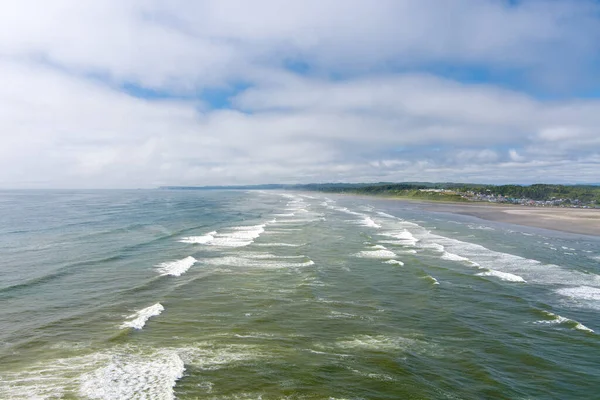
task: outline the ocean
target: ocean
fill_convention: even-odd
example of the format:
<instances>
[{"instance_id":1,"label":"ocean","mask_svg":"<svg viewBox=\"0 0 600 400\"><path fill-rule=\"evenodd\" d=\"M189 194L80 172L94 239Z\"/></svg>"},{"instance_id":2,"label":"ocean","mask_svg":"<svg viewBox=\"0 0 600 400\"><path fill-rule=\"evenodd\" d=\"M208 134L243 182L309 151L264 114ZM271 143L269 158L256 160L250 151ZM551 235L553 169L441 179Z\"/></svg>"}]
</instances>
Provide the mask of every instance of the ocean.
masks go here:
<instances>
[{"instance_id":1,"label":"ocean","mask_svg":"<svg viewBox=\"0 0 600 400\"><path fill-rule=\"evenodd\" d=\"M600 238L484 221L473 217L426 211L417 203L316 193L253 191L132 190L128 191L0 191L0 399L587 399L600 398Z\"/></svg>"}]
</instances>

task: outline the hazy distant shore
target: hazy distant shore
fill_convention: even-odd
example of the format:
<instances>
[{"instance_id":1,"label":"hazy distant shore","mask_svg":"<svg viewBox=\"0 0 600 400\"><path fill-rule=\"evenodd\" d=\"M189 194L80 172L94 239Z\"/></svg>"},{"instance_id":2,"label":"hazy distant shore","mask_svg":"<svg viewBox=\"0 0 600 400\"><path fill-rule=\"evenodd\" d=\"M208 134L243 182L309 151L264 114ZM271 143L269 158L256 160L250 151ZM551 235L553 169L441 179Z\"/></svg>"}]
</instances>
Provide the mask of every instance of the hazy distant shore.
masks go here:
<instances>
[{"instance_id":1,"label":"hazy distant shore","mask_svg":"<svg viewBox=\"0 0 600 400\"><path fill-rule=\"evenodd\" d=\"M505 206L493 204L477 203L458 203L454 204L448 203L439 204L427 203L427 209L433 211L447 212L477 217L487 220L561 231L571 233L600 236L600 209L587 209L550 207L545 208L518 206Z\"/></svg>"}]
</instances>

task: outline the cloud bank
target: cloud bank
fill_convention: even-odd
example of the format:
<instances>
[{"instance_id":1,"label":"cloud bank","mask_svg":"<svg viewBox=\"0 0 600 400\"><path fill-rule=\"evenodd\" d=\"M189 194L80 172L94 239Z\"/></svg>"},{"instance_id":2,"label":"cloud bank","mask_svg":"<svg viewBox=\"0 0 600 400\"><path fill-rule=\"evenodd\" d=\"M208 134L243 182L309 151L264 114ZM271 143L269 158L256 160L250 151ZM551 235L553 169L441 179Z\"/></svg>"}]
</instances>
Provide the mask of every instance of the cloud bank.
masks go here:
<instances>
[{"instance_id":1,"label":"cloud bank","mask_svg":"<svg viewBox=\"0 0 600 400\"><path fill-rule=\"evenodd\" d=\"M594 80L599 70L600 5L593 1L503 1L497 0L405 1L223 1L116 1L88 2L57 0L42 3L26 0L0 6L0 187L40 187L125 188L185 185L324 182L329 181L379 181L564 182L597 182L600 163L600 85Z\"/></svg>"}]
</instances>

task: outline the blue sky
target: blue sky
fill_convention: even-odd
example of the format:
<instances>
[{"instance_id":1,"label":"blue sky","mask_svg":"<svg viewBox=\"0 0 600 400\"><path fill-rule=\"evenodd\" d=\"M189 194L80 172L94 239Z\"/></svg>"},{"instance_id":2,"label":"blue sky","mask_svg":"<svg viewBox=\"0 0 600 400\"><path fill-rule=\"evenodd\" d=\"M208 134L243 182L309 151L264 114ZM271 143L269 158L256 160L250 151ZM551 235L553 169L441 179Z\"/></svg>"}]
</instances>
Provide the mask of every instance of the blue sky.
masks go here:
<instances>
[{"instance_id":1,"label":"blue sky","mask_svg":"<svg viewBox=\"0 0 600 400\"><path fill-rule=\"evenodd\" d=\"M590 0L448 0L400 0L240 1L145 1L137 0L90 2L62 0L43 3L25 0L2 5L0 16L0 127L0 187L84 187L115 188L192 185L358 181L465 181L499 183L561 182L572 183L598 182L600 159L600 39L600 3Z\"/></svg>"}]
</instances>

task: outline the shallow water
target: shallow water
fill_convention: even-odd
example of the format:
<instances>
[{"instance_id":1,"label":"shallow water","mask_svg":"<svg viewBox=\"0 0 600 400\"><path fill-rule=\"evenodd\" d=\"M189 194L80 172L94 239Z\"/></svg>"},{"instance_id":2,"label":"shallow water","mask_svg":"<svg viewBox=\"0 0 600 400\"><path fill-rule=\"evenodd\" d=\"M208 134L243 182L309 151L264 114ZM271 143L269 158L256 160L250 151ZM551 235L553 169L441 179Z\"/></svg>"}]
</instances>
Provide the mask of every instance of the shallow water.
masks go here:
<instances>
[{"instance_id":1,"label":"shallow water","mask_svg":"<svg viewBox=\"0 0 600 400\"><path fill-rule=\"evenodd\" d=\"M0 393L1 399L143 399L256 399L369 399L592 398L598 394L600 350L600 239L483 221L471 217L423 211L417 204L314 193L217 191L8 191L0 192Z\"/></svg>"}]
</instances>

